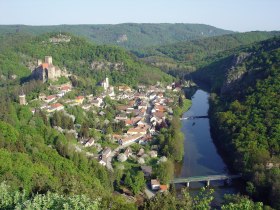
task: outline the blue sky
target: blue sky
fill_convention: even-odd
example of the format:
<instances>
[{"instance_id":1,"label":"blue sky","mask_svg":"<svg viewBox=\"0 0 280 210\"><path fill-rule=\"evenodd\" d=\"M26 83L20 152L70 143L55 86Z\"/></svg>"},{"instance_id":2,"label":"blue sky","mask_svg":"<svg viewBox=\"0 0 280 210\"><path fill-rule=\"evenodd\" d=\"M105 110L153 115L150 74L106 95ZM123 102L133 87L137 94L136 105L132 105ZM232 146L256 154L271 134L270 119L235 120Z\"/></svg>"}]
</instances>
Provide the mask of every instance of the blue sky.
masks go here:
<instances>
[{"instance_id":1,"label":"blue sky","mask_svg":"<svg viewBox=\"0 0 280 210\"><path fill-rule=\"evenodd\" d=\"M137 23L202 23L212 25L220 28L238 31L265 30L280 30L280 0L140 0L52 0L0 0L0 24L15 24L38 25L78 24L111 24L132 22Z\"/></svg>"}]
</instances>

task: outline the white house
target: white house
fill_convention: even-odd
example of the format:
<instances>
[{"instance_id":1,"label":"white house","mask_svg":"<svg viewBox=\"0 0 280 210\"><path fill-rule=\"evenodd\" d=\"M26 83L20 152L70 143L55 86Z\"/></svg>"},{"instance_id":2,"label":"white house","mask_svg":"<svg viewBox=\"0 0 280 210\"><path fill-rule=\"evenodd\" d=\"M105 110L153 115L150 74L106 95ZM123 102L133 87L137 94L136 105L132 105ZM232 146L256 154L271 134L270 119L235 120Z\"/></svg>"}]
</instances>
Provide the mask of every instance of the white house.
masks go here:
<instances>
[{"instance_id":1,"label":"white house","mask_svg":"<svg viewBox=\"0 0 280 210\"><path fill-rule=\"evenodd\" d=\"M49 95L51 96L46 96L45 100L43 100L47 103L49 103L55 101L56 97L55 95Z\"/></svg>"},{"instance_id":2,"label":"white house","mask_svg":"<svg viewBox=\"0 0 280 210\"><path fill-rule=\"evenodd\" d=\"M159 190L160 188L160 184L159 180L156 179L152 179L151 182L151 186L152 190Z\"/></svg>"},{"instance_id":3,"label":"white house","mask_svg":"<svg viewBox=\"0 0 280 210\"><path fill-rule=\"evenodd\" d=\"M95 141L93 138L88 139L87 142L83 145L86 147L90 147L94 145Z\"/></svg>"},{"instance_id":4,"label":"white house","mask_svg":"<svg viewBox=\"0 0 280 210\"><path fill-rule=\"evenodd\" d=\"M131 135L122 137L119 141L120 146L121 145L125 145L133 142L139 141L138 140L142 137L144 136L141 134L137 134L135 135Z\"/></svg>"},{"instance_id":5,"label":"white house","mask_svg":"<svg viewBox=\"0 0 280 210\"><path fill-rule=\"evenodd\" d=\"M104 159L100 159L99 162L102 166L106 166L106 161Z\"/></svg>"},{"instance_id":6,"label":"white house","mask_svg":"<svg viewBox=\"0 0 280 210\"><path fill-rule=\"evenodd\" d=\"M63 105L59 103L54 103L56 104L51 104L47 111L50 113L55 111L59 111L64 109L64 106Z\"/></svg>"}]
</instances>

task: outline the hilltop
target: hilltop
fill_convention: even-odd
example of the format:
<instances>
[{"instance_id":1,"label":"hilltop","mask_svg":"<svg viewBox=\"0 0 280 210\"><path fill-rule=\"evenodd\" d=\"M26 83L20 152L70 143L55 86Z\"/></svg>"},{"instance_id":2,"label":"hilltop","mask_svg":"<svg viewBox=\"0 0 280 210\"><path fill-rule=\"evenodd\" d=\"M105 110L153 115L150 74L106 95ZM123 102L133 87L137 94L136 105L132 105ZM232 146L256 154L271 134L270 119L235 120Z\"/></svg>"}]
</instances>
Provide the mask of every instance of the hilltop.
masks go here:
<instances>
[{"instance_id":1,"label":"hilltop","mask_svg":"<svg viewBox=\"0 0 280 210\"><path fill-rule=\"evenodd\" d=\"M123 23L125 24L107 25L68 25L46 26L9 25L0 25L0 34L15 33L15 32L24 33L28 33L34 35L38 35L51 32L67 32L75 35L82 36L98 44L107 44L121 46L131 50L136 48L140 48L152 46L163 45L174 43L181 41L191 40L220 35L233 33L232 31L220 29L212 26L201 24L185 24L181 23L175 24L164 23L160 24L151 24L145 23L141 24L133 23Z\"/></svg>"},{"instance_id":2,"label":"hilltop","mask_svg":"<svg viewBox=\"0 0 280 210\"><path fill-rule=\"evenodd\" d=\"M171 81L171 77L156 68L139 61L134 56L123 49L117 47L101 45L96 45L82 38L77 37L70 34L65 34L51 33L33 37L28 35L18 34L7 35L0 37L0 43L3 43L0 49L0 55L1 59L0 66L0 70L1 84L13 82L20 80L22 82L29 80L30 73L36 66L38 59L42 59L47 55L52 56L55 66L66 70L70 73L75 75L78 81L79 87L86 87L93 86L108 76L113 84L121 84L136 85L142 83L150 84L159 81Z\"/></svg>"},{"instance_id":3,"label":"hilltop","mask_svg":"<svg viewBox=\"0 0 280 210\"><path fill-rule=\"evenodd\" d=\"M280 34L278 31L268 32L254 31L256 32L250 32L230 34L219 36L211 37L188 41L167 45L140 49L133 51L136 55L147 63L160 67L163 70L173 74L174 75L183 74L187 74L193 72L214 62L217 61L226 56L232 54L235 49L257 42L265 40L271 38Z\"/></svg>"}]
</instances>

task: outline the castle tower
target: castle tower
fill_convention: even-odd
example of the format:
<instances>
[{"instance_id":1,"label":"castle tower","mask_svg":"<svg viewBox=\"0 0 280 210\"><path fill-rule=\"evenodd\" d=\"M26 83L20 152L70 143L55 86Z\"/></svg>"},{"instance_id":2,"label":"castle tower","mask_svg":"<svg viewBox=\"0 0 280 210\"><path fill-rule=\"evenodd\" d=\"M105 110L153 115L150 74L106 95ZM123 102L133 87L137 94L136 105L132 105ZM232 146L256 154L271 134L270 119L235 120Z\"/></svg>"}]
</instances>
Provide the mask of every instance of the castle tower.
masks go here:
<instances>
[{"instance_id":1,"label":"castle tower","mask_svg":"<svg viewBox=\"0 0 280 210\"><path fill-rule=\"evenodd\" d=\"M52 57L50 56L45 56L45 63L48 63L49 65L52 64Z\"/></svg>"},{"instance_id":2,"label":"castle tower","mask_svg":"<svg viewBox=\"0 0 280 210\"><path fill-rule=\"evenodd\" d=\"M55 66L51 65L49 65L48 70L48 79L53 80L56 78L56 73Z\"/></svg>"},{"instance_id":3,"label":"castle tower","mask_svg":"<svg viewBox=\"0 0 280 210\"><path fill-rule=\"evenodd\" d=\"M42 65L42 61L43 60L39 59L37 61L37 66L38 66Z\"/></svg>"},{"instance_id":4,"label":"castle tower","mask_svg":"<svg viewBox=\"0 0 280 210\"><path fill-rule=\"evenodd\" d=\"M26 101L26 97L24 93L23 92L19 95L19 99L20 105L26 105L27 104Z\"/></svg>"}]
</instances>

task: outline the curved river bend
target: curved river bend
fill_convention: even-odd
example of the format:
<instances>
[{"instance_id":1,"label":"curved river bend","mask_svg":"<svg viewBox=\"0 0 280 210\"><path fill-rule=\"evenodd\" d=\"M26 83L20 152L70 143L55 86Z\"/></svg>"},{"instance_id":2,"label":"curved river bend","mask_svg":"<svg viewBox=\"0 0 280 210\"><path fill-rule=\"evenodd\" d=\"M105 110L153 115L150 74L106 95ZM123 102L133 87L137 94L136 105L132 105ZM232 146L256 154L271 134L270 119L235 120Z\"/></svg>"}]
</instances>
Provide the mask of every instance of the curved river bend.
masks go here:
<instances>
[{"instance_id":1,"label":"curved river bend","mask_svg":"<svg viewBox=\"0 0 280 210\"><path fill-rule=\"evenodd\" d=\"M210 126L208 118L197 118L195 119L182 120L182 131L185 137L184 148L184 157L183 161L175 166L175 177L183 177L196 176L211 175L227 173L228 171L226 165L218 153L216 148L212 140L210 132ZM209 104L208 101L209 94L206 92L198 89L192 98L192 106L188 111L184 113L183 117L194 116L203 116L208 115ZM223 195L227 193L238 193L237 188L233 186L224 187L224 181L215 181L211 183L211 187L214 187L215 193L214 192L215 202L220 203ZM192 192L205 185L202 183L191 183L190 186Z\"/></svg>"}]
</instances>

